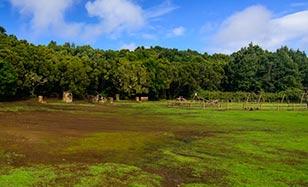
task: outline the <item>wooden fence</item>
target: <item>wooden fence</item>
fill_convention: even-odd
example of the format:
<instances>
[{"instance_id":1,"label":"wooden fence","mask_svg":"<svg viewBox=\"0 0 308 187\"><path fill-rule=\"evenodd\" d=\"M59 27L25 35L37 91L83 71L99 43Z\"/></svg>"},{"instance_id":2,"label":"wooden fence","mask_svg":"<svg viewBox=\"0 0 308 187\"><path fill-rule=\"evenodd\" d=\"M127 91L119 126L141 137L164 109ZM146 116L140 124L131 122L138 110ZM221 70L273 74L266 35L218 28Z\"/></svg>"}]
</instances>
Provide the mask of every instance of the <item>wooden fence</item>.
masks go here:
<instances>
[{"instance_id":1,"label":"wooden fence","mask_svg":"<svg viewBox=\"0 0 308 187\"><path fill-rule=\"evenodd\" d=\"M169 101L167 104L168 107L181 108L200 109L204 109L225 110L245 110L250 111L265 110L274 111L272 110L281 111L299 111L308 110L308 105L303 103L280 103L272 102L274 103L266 102L221 102L201 101Z\"/></svg>"}]
</instances>

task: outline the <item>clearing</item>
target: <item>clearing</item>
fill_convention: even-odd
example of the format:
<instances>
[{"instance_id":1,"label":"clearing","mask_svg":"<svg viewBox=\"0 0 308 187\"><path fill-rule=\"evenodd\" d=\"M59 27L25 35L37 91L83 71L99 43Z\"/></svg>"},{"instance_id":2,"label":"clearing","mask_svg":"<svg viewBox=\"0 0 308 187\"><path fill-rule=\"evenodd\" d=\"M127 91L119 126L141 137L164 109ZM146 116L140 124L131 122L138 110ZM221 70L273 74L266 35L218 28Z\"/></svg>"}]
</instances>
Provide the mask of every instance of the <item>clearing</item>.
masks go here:
<instances>
[{"instance_id":1,"label":"clearing","mask_svg":"<svg viewBox=\"0 0 308 187\"><path fill-rule=\"evenodd\" d=\"M95 105L82 103L72 104L64 104L56 102L43 105L36 104L31 101L9 103L0 103L0 186L199 186L308 186L308 111L227 111L168 108L166 103L152 102L139 104L135 103L121 103L105 105Z\"/></svg>"}]
</instances>

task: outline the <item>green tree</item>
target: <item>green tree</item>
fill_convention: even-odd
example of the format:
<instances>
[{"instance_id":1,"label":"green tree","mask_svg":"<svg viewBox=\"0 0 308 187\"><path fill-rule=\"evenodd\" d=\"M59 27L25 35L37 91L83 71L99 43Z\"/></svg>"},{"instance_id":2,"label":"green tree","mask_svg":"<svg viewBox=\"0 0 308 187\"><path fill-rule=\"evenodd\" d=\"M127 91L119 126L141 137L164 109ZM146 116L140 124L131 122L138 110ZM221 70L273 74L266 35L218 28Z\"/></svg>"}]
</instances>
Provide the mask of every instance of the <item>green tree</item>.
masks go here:
<instances>
[{"instance_id":1,"label":"green tree","mask_svg":"<svg viewBox=\"0 0 308 187\"><path fill-rule=\"evenodd\" d=\"M0 60L0 99L2 100L6 98L14 97L16 93L17 85L17 75L12 66L12 65L7 62Z\"/></svg>"},{"instance_id":2,"label":"green tree","mask_svg":"<svg viewBox=\"0 0 308 187\"><path fill-rule=\"evenodd\" d=\"M147 71L142 62L138 61L134 62L133 63L126 60L127 59L123 59L119 62L117 72L116 79L113 80L115 86L117 84L120 92L125 94L129 97L142 94L148 94L149 90L148 88L149 76Z\"/></svg>"},{"instance_id":3,"label":"green tree","mask_svg":"<svg viewBox=\"0 0 308 187\"><path fill-rule=\"evenodd\" d=\"M0 34L6 34L6 29L4 27L0 26Z\"/></svg>"},{"instance_id":4,"label":"green tree","mask_svg":"<svg viewBox=\"0 0 308 187\"><path fill-rule=\"evenodd\" d=\"M169 49L156 46L150 48L138 47L135 51L123 50L118 51L110 50L106 51L93 48L87 45L83 46L67 43L59 45L52 40L47 46L41 45L34 45L24 40L19 40L15 35L7 35L4 28L0 26L1 95L2 98L15 97L15 98L28 97L39 94L44 95L62 94L64 90L71 90L77 97L82 97L86 94L102 93L111 96L119 92L124 97L129 97L148 94L151 99L173 98L179 96L189 97L198 90L216 91L277 92L282 91L296 93L303 91L303 87L308 87L308 59L306 54L298 50L294 50L284 47L274 52L269 52L252 44L230 55L218 54L210 55L206 53L202 54L196 51L188 50Z\"/></svg>"},{"instance_id":5,"label":"green tree","mask_svg":"<svg viewBox=\"0 0 308 187\"><path fill-rule=\"evenodd\" d=\"M294 63L293 59L292 58L289 54L289 50L286 46L282 48L277 50L274 54L273 64L272 71L272 80L276 90L274 91L285 91L289 89L298 88L300 89L302 87L299 69L298 64Z\"/></svg>"},{"instance_id":6,"label":"green tree","mask_svg":"<svg viewBox=\"0 0 308 187\"><path fill-rule=\"evenodd\" d=\"M265 73L259 70L264 70L265 65L268 60L265 51L258 46L251 44L247 48L243 48L239 51L231 55L231 59L230 63L226 64L225 70L227 76L228 76L224 85L227 91L245 91L249 92L254 91L254 92L262 90L262 81L260 80L263 75Z\"/></svg>"},{"instance_id":7,"label":"green tree","mask_svg":"<svg viewBox=\"0 0 308 187\"><path fill-rule=\"evenodd\" d=\"M87 90L86 90L90 83L90 81L87 72L89 67L81 61L81 59L74 57L68 56L64 56L60 61L57 68L58 68L58 72L59 74L57 75L61 92L64 91L70 91L75 95L82 98L86 93Z\"/></svg>"}]
</instances>

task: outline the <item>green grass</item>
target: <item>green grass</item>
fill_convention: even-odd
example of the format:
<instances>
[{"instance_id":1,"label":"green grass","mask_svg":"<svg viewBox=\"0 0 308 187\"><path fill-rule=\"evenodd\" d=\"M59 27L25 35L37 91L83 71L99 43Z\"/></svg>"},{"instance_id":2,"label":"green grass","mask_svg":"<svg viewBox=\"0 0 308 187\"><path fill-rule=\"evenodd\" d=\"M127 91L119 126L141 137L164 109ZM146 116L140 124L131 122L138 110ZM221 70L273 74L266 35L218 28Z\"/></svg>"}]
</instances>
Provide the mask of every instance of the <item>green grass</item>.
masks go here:
<instances>
[{"instance_id":1,"label":"green grass","mask_svg":"<svg viewBox=\"0 0 308 187\"><path fill-rule=\"evenodd\" d=\"M107 186L140 186L149 187L160 186L161 177L143 171L138 167L121 164L106 163L108 164L103 164L89 167L89 171L87 176L81 178L80 183L76 185L76 187L93 186L99 186L103 184Z\"/></svg>"},{"instance_id":2,"label":"green grass","mask_svg":"<svg viewBox=\"0 0 308 187\"><path fill-rule=\"evenodd\" d=\"M20 187L43 186L73 186L77 187L92 186L99 186L103 185L110 186L147 186L151 187L160 186L161 177L144 171L137 167L122 164L108 163L104 163L106 164L101 164L84 167L82 173L79 171L74 171L71 169L79 169L75 167L68 165L60 165L56 167L48 166L40 166L24 168L12 169L8 169L7 168L8 172L0 174L0 186L7 187ZM70 181L63 181L63 178L70 179Z\"/></svg>"},{"instance_id":3,"label":"green grass","mask_svg":"<svg viewBox=\"0 0 308 187\"><path fill-rule=\"evenodd\" d=\"M228 111L170 108L166 107L166 103L148 102L150 103L121 103L110 106L110 110L100 106L91 106L92 112L88 112L89 107L85 105L61 105L55 104L39 106L29 104L16 106L24 110L18 110L22 116L22 111L43 111L53 112L58 111L65 112L75 115L89 115L96 119L109 120L114 120L115 125L121 123L124 130L120 129L105 131L90 132L83 136L63 137L65 143L57 148L57 140L50 140L54 149L54 156L65 156L69 158L77 155L85 155L85 161L63 161L63 163L49 163L31 164L27 166L17 166L0 162L0 186L100 186L170 186L177 185L190 187L219 186L308 186L308 111L250 111L234 110ZM0 160L13 152L2 145L0 140ZM15 110L6 110L11 107L16 108L15 104L0 104L7 107L2 112ZM88 161L91 155L97 157L95 163ZM153 131L147 124L152 124ZM17 156L24 153L16 152ZM44 139L45 144L50 141Z\"/></svg>"},{"instance_id":4,"label":"green grass","mask_svg":"<svg viewBox=\"0 0 308 187\"><path fill-rule=\"evenodd\" d=\"M92 151L102 152L103 151L127 151L131 149L142 149L145 144L159 138L159 137L158 133L157 135L149 133L126 132L111 132L107 133L101 133L91 134L91 135L71 142L69 147L64 150L70 153L74 153Z\"/></svg>"},{"instance_id":5,"label":"green grass","mask_svg":"<svg viewBox=\"0 0 308 187\"><path fill-rule=\"evenodd\" d=\"M35 186L43 186L55 184L54 180L56 176L52 169L44 167L39 167L35 168L23 168L13 169L8 172L8 173L1 175L0 176L0 186L11 187Z\"/></svg>"},{"instance_id":6,"label":"green grass","mask_svg":"<svg viewBox=\"0 0 308 187\"><path fill-rule=\"evenodd\" d=\"M184 139L176 141L171 145L161 151L161 158L157 163L159 167L190 168L190 174L197 176L195 182L207 181L204 185L225 185L226 180L228 185L237 186L287 186L291 185L300 186L308 185L308 115L307 111L302 112L280 111L220 111L188 109L168 108L156 106L147 107L146 104L135 106L135 108L142 108L145 114L149 114L153 113L164 116L173 123L179 123L185 126L192 124L197 124L207 127L209 132L214 132L207 137L196 137L189 141ZM209 178L207 172L211 172ZM202 185L201 183L191 185Z\"/></svg>"}]
</instances>

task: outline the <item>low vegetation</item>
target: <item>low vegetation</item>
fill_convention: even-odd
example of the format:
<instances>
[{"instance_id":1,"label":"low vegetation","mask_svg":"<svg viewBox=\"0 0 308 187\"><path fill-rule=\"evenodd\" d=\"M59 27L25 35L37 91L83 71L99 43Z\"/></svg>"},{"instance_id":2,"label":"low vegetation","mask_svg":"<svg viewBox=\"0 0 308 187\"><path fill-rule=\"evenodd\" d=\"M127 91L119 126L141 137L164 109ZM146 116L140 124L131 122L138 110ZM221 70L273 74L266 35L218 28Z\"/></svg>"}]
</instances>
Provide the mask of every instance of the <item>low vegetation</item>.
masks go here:
<instances>
[{"instance_id":1,"label":"low vegetation","mask_svg":"<svg viewBox=\"0 0 308 187\"><path fill-rule=\"evenodd\" d=\"M63 104L55 101L44 105L40 105L30 101L13 103L0 103L0 186L149 186L288 186L308 186L308 180L308 122L308 110L298 111L253 111L233 110L227 111L178 108L168 108L164 102L134 103L119 103L103 105L93 105L80 102L75 104Z\"/></svg>"}]
</instances>

